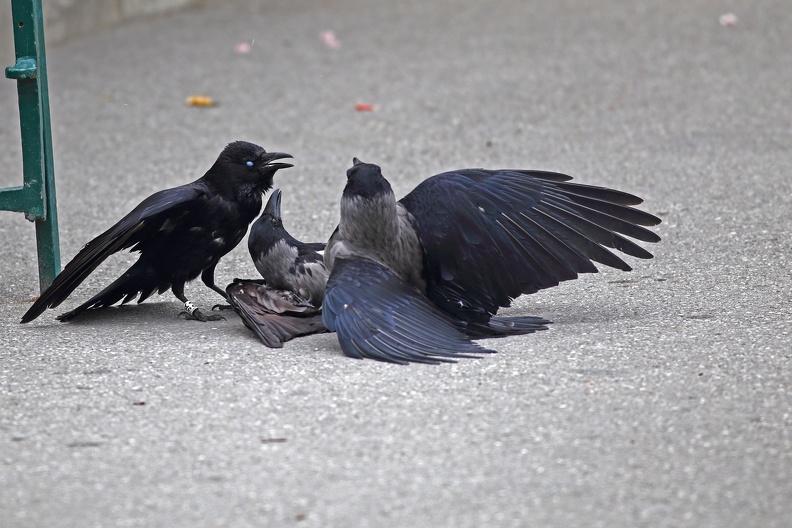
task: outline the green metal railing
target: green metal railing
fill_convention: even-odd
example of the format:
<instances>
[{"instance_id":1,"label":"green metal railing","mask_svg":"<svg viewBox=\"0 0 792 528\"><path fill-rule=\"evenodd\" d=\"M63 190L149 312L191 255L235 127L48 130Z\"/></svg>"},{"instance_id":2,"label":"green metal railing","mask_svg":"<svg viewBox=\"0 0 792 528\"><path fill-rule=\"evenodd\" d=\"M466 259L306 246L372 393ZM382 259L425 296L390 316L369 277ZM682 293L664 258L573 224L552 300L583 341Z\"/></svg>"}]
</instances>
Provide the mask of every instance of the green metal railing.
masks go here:
<instances>
[{"instance_id":1,"label":"green metal railing","mask_svg":"<svg viewBox=\"0 0 792 528\"><path fill-rule=\"evenodd\" d=\"M23 186L0 189L0 210L23 212L27 219L35 223L36 231L40 290L44 290L60 271L60 258L55 185L54 176L43 20L41 0L12 0L12 10L16 63L5 70L6 77L17 81L23 165Z\"/></svg>"}]
</instances>

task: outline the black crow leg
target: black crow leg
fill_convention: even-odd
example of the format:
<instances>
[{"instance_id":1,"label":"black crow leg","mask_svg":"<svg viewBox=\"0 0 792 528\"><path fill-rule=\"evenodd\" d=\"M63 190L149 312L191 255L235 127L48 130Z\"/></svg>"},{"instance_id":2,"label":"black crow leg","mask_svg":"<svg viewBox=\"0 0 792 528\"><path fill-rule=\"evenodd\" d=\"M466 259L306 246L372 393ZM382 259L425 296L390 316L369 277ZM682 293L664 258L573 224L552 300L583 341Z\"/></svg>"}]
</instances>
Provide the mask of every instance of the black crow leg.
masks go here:
<instances>
[{"instance_id":1,"label":"black crow leg","mask_svg":"<svg viewBox=\"0 0 792 528\"><path fill-rule=\"evenodd\" d=\"M214 273L216 265L214 265L202 271L201 278L205 285L223 296L226 301L228 300L226 292L217 286L214 281ZM212 306L211 310L227 310L233 307L229 304L217 304Z\"/></svg>"},{"instance_id":2,"label":"black crow leg","mask_svg":"<svg viewBox=\"0 0 792 528\"><path fill-rule=\"evenodd\" d=\"M228 298L226 292L215 284L214 278L214 274L216 265L212 265L204 270L201 275L201 279L204 284L208 287L220 294L227 302Z\"/></svg>"},{"instance_id":3,"label":"black crow leg","mask_svg":"<svg viewBox=\"0 0 792 528\"><path fill-rule=\"evenodd\" d=\"M197 320L202 322L222 320L226 318L218 314L204 315L195 304L188 300L184 294L184 283L181 284L173 284L171 289L175 296L184 303L184 310L179 313L179 317L183 316L188 320Z\"/></svg>"}]
</instances>

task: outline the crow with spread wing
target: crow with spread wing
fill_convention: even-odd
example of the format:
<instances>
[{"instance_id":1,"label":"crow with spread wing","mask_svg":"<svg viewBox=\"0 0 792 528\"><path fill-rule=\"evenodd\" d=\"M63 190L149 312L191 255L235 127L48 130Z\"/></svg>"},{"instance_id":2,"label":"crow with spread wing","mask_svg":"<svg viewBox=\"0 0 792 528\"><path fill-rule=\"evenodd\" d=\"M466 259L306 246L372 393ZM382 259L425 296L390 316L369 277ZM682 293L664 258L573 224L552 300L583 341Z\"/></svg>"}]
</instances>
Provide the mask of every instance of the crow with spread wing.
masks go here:
<instances>
[{"instance_id":1,"label":"crow with spread wing","mask_svg":"<svg viewBox=\"0 0 792 528\"><path fill-rule=\"evenodd\" d=\"M474 343L473 339L518 335L545 329L549 321L533 317L499 317L496 312L520 295L533 293L586 273L598 272L594 262L627 271L632 268L608 247L645 260L653 255L626 237L645 242L659 242L659 236L642 226L657 226L661 219L633 207L643 200L625 192L570 182L567 175L545 171L465 169L448 172L428 178L398 202L380 167L354 159L340 203L341 220L326 248L325 263L331 271L324 298L323 319L328 330L336 332L345 355L400 363L449 361L455 358L493 352Z\"/></svg>"}]
</instances>

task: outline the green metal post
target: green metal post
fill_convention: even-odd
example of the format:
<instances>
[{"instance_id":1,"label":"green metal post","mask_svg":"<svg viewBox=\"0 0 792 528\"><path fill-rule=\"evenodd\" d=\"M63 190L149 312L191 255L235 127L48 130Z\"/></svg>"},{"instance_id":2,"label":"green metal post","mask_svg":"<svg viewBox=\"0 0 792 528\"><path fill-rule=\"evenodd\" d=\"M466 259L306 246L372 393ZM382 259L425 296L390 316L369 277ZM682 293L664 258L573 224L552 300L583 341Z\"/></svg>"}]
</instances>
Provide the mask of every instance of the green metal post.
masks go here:
<instances>
[{"instance_id":1,"label":"green metal post","mask_svg":"<svg viewBox=\"0 0 792 528\"><path fill-rule=\"evenodd\" d=\"M16 57L16 64L5 69L6 78L17 80L23 161L23 186L0 189L0 209L23 212L28 220L35 222L38 254L39 282L41 291L50 285L61 269L51 134L43 19L41 0L12 0L12 11Z\"/></svg>"}]
</instances>

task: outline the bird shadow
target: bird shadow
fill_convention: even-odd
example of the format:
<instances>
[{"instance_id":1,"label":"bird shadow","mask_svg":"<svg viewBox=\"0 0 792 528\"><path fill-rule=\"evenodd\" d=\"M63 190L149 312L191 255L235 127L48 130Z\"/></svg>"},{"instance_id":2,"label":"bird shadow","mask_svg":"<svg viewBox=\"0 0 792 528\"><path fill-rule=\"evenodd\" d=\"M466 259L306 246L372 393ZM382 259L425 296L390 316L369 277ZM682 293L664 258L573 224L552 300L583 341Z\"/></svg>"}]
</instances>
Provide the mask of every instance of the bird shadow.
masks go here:
<instances>
[{"instance_id":1,"label":"bird shadow","mask_svg":"<svg viewBox=\"0 0 792 528\"><path fill-rule=\"evenodd\" d=\"M636 307L630 307L623 304L610 304L577 302L573 304L569 303L542 302L541 304L532 304L528 301L523 301L518 305L502 311L499 315L528 315L542 317L551 321L553 326L575 324L605 323L646 318L649 314Z\"/></svg>"},{"instance_id":2,"label":"bird shadow","mask_svg":"<svg viewBox=\"0 0 792 528\"><path fill-rule=\"evenodd\" d=\"M94 310L88 310L71 320L60 324L78 327L93 326L104 327L135 324L139 325L152 324L159 324L178 321L181 308L180 304L169 302L151 302L153 303L120 305Z\"/></svg>"}]
</instances>

